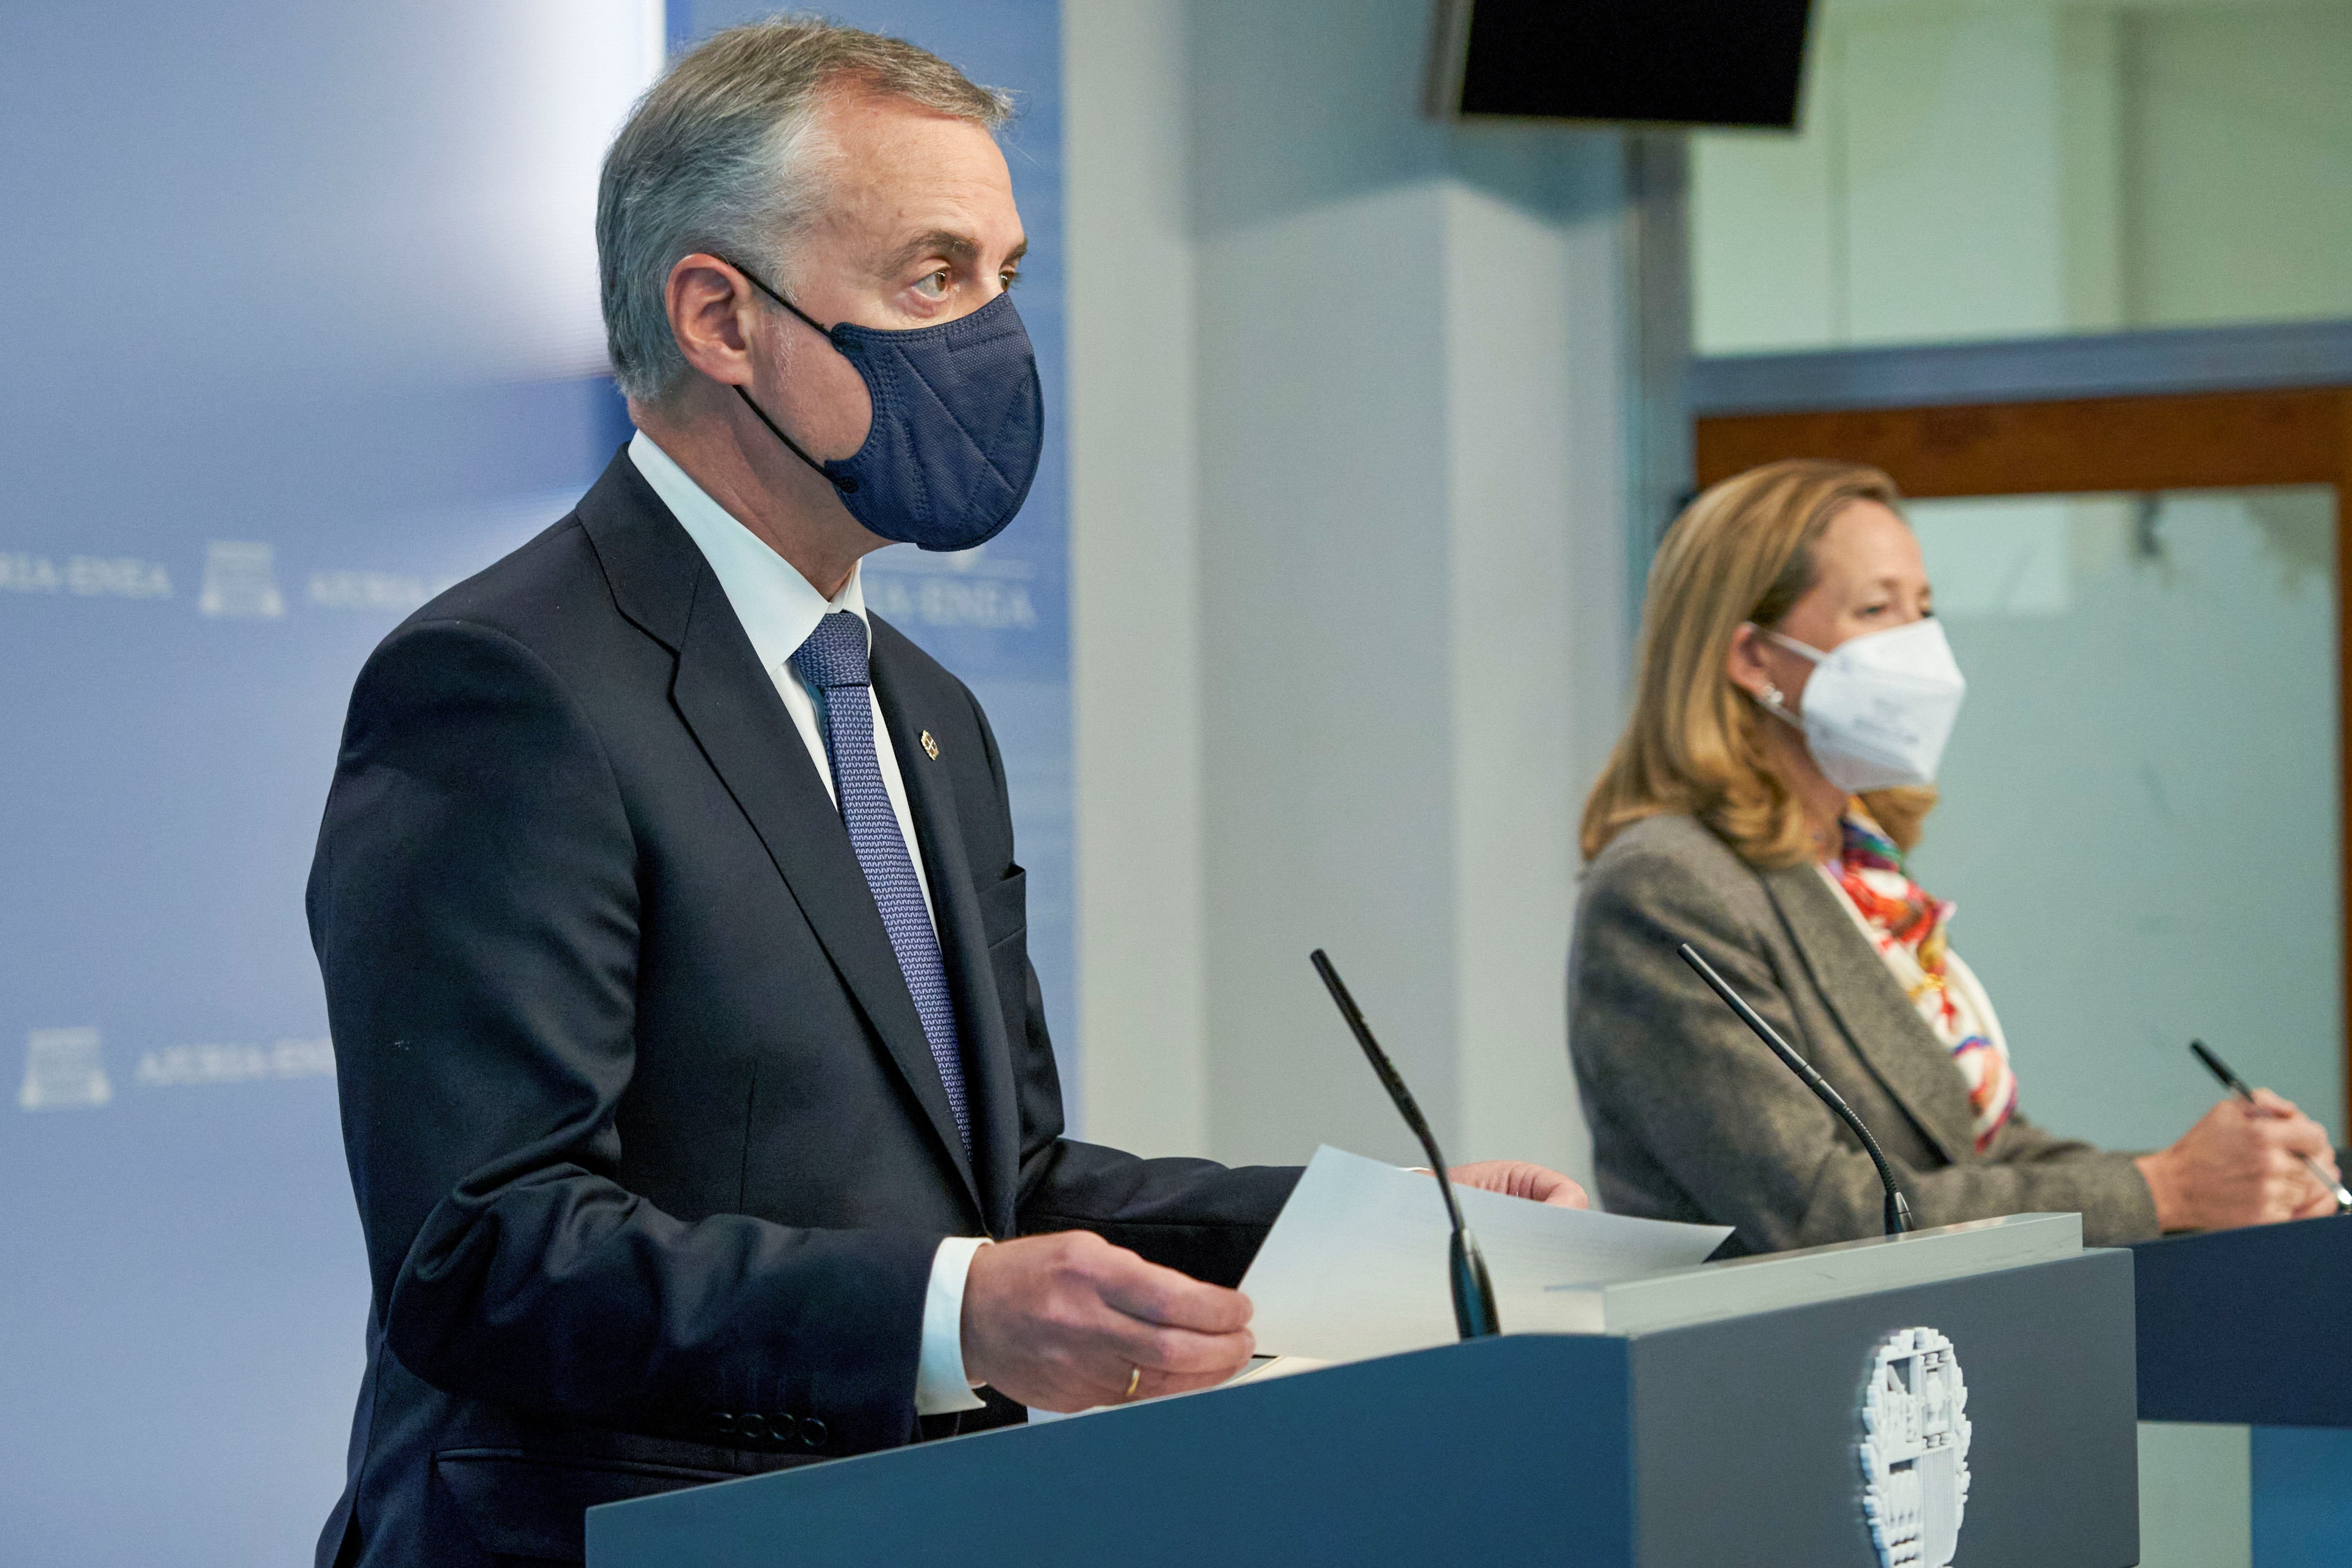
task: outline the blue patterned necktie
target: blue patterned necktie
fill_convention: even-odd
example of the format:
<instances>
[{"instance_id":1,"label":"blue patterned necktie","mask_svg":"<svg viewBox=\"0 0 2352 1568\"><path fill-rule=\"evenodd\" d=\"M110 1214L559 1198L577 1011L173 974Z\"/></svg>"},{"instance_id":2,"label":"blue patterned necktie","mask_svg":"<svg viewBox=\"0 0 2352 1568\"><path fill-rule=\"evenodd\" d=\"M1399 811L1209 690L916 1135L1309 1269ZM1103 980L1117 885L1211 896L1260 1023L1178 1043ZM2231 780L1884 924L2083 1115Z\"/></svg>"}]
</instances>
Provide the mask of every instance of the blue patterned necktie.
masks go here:
<instances>
[{"instance_id":1,"label":"blue patterned necktie","mask_svg":"<svg viewBox=\"0 0 2352 1568\"><path fill-rule=\"evenodd\" d=\"M827 613L792 657L791 663L817 692L839 808L916 1008L967 1154L971 1149L968 1102L953 1007L936 933L879 768L869 685L867 626L858 616L845 611Z\"/></svg>"}]
</instances>

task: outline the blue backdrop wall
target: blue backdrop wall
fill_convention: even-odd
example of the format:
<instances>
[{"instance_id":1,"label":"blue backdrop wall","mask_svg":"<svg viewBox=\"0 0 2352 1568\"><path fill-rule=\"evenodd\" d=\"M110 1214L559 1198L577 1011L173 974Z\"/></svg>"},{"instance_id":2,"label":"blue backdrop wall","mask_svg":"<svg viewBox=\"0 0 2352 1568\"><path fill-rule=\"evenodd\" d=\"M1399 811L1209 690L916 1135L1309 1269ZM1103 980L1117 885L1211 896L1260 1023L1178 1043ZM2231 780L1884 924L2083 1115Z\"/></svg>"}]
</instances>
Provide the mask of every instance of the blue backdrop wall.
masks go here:
<instances>
[{"instance_id":1,"label":"blue backdrop wall","mask_svg":"<svg viewBox=\"0 0 2352 1568\"><path fill-rule=\"evenodd\" d=\"M626 434L602 370L589 219L601 147L665 50L756 9L646 0L424 0L341 5L271 0L97 0L0 11L0 1061L12 1067L0 1134L0 1561L50 1565L234 1565L299 1562L338 1488L366 1306L363 1266L341 1149L322 1002L302 918L301 890L349 683L370 647L410 609L558 517ZM904 0L838 7L844 18L915 37L1023 99L1007 147L1034 248L1020 302L1044 361L1054 443L1023 518L983 550L948 559L894 549L871 562L868 599L973 682L1006 744L1049 1012L1068 1044L1070 839L1059 223L1058 11L1054 0Z\"/></svg>"}]
</instances>

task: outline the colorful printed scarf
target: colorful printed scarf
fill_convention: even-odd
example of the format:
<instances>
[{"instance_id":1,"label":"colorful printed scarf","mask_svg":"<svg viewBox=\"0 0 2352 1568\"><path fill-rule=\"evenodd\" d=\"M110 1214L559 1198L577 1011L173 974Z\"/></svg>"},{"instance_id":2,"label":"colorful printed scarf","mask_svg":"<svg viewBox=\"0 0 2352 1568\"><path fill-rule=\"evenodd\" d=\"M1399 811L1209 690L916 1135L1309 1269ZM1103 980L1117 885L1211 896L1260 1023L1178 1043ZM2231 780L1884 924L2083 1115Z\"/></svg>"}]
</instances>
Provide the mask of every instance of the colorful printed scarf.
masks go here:
<instances>
[{"instance_id":1,"label":"colorful printed scarf","mask_svg":"<svg viewBox=\"0 0 2352 1568\"><path fill-rule=\"evenodd\" d=\"M1979 984L1948 946L1947 930L1955 907L1930 895L1907 875L1903 852L1857 803L1843 820L1840 854L1821 867L1824 875L1838 889L1914 1005L1948 1051L1964 1082L1972 1111L1976 1148L1984 1152L2017 1108L2018 1087L2000 1027Z\"/></svg>"}]
</instances>

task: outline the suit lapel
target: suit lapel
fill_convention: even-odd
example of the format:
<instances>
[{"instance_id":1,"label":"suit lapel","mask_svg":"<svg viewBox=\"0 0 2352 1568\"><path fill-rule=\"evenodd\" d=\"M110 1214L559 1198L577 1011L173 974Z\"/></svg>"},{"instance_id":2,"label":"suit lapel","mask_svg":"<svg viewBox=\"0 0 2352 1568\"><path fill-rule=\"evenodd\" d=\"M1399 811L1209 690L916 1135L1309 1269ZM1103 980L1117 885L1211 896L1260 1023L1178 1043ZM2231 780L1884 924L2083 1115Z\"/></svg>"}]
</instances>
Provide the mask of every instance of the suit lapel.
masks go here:
<instances>
[{"instance_id":1,"label":"suit lapel","mask_svg":"<svg viewBox=\"0 0 2352 1568\"><path fill-rule=\"evenodd\" d=\"M934 729L946 730L943 716L924 711L921 699L900 676L902 656L896 631L877 618L871 667L877 699L906 788L958 1017L969 1082L974 1155L985 1217L992 1235L1010 1235L1019 1158L1018 1109L1009 1040L969 860L964 848L951 771L921 743Z\"/></svg>"},{"instance_id":2,"label":"suit lapel","mask_svg":"<svg viewBox=\"0 0 2352 1568\"><path fill-rule=\"evenodd\" d=\"M1957 1163L1974 1153L1973 1119L1960 1075L1950 1066L1947 1053L1815 866L1805 864L1766 873L1763 880L1819 992L1866 1065L1948 1161Z\"/></svg>"},{"instance_id":3,"label":"suit lapel","mask_svg":"<svg viewBox=\"0 0 2352 1568\"><path fill-rule=\"evenodd\" d=\"M711 765L749 821L840 976L926 1114L976 1208L986 1212L914 1002L845 826L773 686L713 575L688 538L623 454L580 509L625 614L677 653L671 699Z\"/></svg>"}]
</instances>

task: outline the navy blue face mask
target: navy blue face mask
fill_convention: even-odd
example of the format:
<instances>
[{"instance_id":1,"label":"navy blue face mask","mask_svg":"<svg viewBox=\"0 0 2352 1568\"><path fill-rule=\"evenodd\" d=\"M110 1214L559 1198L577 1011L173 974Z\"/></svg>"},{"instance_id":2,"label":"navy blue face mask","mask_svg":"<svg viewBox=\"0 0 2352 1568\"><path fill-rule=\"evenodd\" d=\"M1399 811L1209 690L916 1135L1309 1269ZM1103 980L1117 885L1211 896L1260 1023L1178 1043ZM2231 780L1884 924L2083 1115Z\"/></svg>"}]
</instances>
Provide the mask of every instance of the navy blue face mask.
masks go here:
<instances>
[{"instance_id":1,"label":"navy blue face mask","mask_svg":"<svg viewBox=\"0 0 2352 1568\"><path fill-rule=\"evenodd\" d=\"M1025 500L1040 460L1043 433L1042 392L1030 339L1007 293L953 322L914 329L877 329L844 322L826 329L751 273L737 267L771 298L825 337L858 371L868 390L873 409L870 431L857 453L844 460L821 463L788 436L740 384L733 389L781 443L835 486L845 506L862 525L883 538L939 552L972 549L1002 532Z\"/></svg>"}]
</instances>

